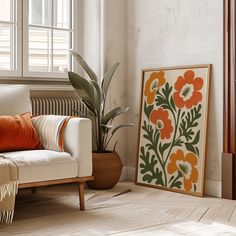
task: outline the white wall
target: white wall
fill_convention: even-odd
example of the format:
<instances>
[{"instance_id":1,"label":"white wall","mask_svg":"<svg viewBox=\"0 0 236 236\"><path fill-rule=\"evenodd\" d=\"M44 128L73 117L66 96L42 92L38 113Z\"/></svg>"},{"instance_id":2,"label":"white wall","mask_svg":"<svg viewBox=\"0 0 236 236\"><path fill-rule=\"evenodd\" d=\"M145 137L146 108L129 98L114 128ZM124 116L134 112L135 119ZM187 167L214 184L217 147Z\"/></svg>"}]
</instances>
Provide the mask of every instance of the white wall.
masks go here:
<instances>
[{"instance_id":1,"label":"white wall","mask_svg":"<svg viewBox=\"0 0 236 236\"><path fill-rule=\"evenodd\" d=\"M83 56L89 65L91 65L94 71L100 76L101 72L101 9L101 0L78 0L80 9L77 17L80 22L79 25L80 26L78 31L79 33L78 37L80 42L79 41L78 50ZM82 70L79 72L82 73Z\"/></svg>"},{"instance_id":2,"label":"white wall","mask_svg":"<svg viewBox=\"0 0 236 236\"><path fill-rule=\"evenodd\" d=\"M223 98L223 0L167 0L127 0L127 92L127 99L128 103L131 108L130 119L135 121L136 125L135 132L128 130L127 133L128 146L127 144L128 156L128 166L131 167L135 166L136 152L138 129L139 106L141 90L141 68L145 68L149 67L153 68L183 65L204 64L212 63L213 67L209 124L208 145L207 166L206 164L207 192L215 190L215 195L220 195L220 191L219 186L221 178L221 164L222 142L223 135L222 130Z\"/></svg>"},{"instance_id":3,"label":"white wall","mask_svg":"<svg viewBox=\"0 0 236 236\"><path fill-rule=\"evenodd\" d=\"M206 170L206 192L220 197L221 164L222 142L223 86L223 0L128 0L83 0L88 11L94 10L94 6L97 6L97 11L101 13L100 25L101 29L100 33L97 31L99 27L95 17L90 22L90 17L87 18L87 37L91 36L92 45L97 45L101 50L98 58L91 48L87 47L87 54L91 62L96 68L98 64L97 60L101 59L100 63L102 71L110 67L115 62L119 61L121 65L113 81L110 93L108 105L108 108L119 105L129 105L131 109L128 116L116 121L118 122L131 121L135 122L135 128L121 131L118 137L119 141L118 150L124 164L130 172L128 178L133 179L136 159L138 128L139 106L141 91L141 69L148 67L165 67L182 65L203 64L213 63L209 125L208 144L208 150ZM96 43L96 33L99 41L101 39L100 45ZM90 4L93 5L90 10ZM92 33L88 32L92 29Z\"/></svg>"},{"instance_id":4,"label":"white wall","mask_svg":"<svg viewBox=\"0 0 236 236\"><path fill-rule=\"evenodd\" d=\"M125 12L126 6L126 0L102 0L103 13L102 20L102 48L103 70L105 71L117 62L121 62L113 78L111 85L110 91L108 94L107 111L118 106L123 106L127 105L127 94L126 85L127 82L126 73L126 16ZM125 128L120 130L109 147L112 149L114 144L117 139L118 141L117 150L123 162L123 166L127 166L128 160L127 150L126 145L127 145L126 132ZM126 115L118 116L114 121L114 125L126 123Z\"/></svg>"}]
</instances>

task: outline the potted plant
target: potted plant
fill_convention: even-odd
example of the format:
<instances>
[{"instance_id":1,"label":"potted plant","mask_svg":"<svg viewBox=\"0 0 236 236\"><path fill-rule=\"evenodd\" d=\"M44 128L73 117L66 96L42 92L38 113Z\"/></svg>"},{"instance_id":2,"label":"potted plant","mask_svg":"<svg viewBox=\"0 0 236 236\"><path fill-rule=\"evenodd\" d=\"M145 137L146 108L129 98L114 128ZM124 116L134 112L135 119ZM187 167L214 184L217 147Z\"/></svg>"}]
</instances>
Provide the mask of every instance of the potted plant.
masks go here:
<instances>
[{"instance_id":1,"label":"potted plant","mask_svg":"<svg viewBox=\"0 0 236 236\"><path fill-rule=\"evenodd\" d=\"M76 52L72 50L71 52L73 56L88 75L88 80L78 74L73 72L68 72L70 82L82 101L88 109L91 118L93 122L93 137L95 145L95 148L93 152L93 172L94 180L87 183L91 188L98 189L108 189L114 187L119 180L123 165L119 156L115 150L117 142L116 140L113 150L108 150L108 146L119 129L125 127L133 126L133 124L122 124L114 127L112 124L113 119L119 115L126 113L129 108L127 107L116 107L108 112L106 112L106 105L107 93L113 76L119 64L119 63L114 64L106 73L101 83L99 83L98 77L81 56ZM77 112L79 116L86 117L86 115L80 112Z\"/></svg>"}]
</instances>

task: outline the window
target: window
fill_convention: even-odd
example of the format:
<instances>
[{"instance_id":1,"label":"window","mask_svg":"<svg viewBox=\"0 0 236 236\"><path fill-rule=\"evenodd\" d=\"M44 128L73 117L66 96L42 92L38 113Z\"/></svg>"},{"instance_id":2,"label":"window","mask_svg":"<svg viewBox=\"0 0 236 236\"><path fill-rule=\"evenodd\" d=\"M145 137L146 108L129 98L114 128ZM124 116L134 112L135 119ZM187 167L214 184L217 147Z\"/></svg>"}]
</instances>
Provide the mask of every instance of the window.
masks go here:
<instances>
[{"instance_id":1,"label":"window","mask_svg":"<svg viewBox=\"0 0 236 236\"><path fill-rule=\"evenodd\" d=\"M0 67L1 75L13 75L25 77L67 77L67 71L72 69L72 59L68 49L73 48L74 34L73 28L74 22L72 9L74 1L72 0L0 0Z\"/></svg>"},{"instance_id":2,"label":"window","mask_svg":"<svg viewBox=\"0 0 236 236\"><path fill-rule=\"evenodd\" d=\"M17 10L17 1L15 0L0 0L0 56L0 70L4 72L0 74L3 75L19 75L18 71L19 67L18 61L20 52L18 48L18 43L20 44L21 40L20 35L20 28L19 21L17 18L18 15Z\"/></svg>"},{"instance_id":3,"label":"window","mask_svg":"<svg viewBox=\"0 0 236 236\"><path fill-rule=\"evenodd\" d=\"M72 31L71 10L71 0L29 0L29 4L28 25L28 57L28 72L64 72L70 69L71 62L69 50L72 46Z\"/></svg>"}]
</instances>

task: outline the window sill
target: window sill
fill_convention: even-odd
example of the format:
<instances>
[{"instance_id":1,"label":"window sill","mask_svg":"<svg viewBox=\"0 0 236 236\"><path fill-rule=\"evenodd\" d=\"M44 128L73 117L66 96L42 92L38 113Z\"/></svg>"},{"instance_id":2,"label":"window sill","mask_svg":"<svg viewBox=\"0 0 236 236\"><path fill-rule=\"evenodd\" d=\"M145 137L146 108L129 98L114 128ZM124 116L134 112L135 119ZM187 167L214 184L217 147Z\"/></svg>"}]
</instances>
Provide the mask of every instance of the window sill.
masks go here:
<instances>
[{"instance_id":1,"label":"window sill","mask_svg":"<svg viewBox=\"0 0 236 236\"><path fill-rule=\"evenodd\" d=\"M27 84L29 87L30 91L74 91L73 87L70 85L54 85L32 84ZM11 84L0 84L0 86L8 86ZM20 83L16 83L14 84L18 84Z\"/></svg>"},{"instance_id":2,"label":"window sill","mask_svg":"<svg viewBox=\"0 0 236 236\"><path fill-rule=\"evenodd\" d=\"M43 81L50 82L69 82L68 76L66 77L45 77L31 76L27 77L17 76L7 76L1 75L0 78L0 84L3 81L7 81L11 82L12 81L17 82L28 81L28 83L38 83Z\"/></svg>"},{"instance_id":3,"label":"window sill","mask_svg":"<svg viewBox=\"0 0 236 236\"><path fill-rule=\"evenodd\" d=\"M33 91L74 91L73 87L70 85L44 85L40 84L34 85L30 84L32 85L28 85L30 90Z\"/></svg>"},{"instance_id":4,"label":"window sill","mask_svg":"<svg viewBox=\"0 0 236 236\"><path fill-rule=\"evenodd\" d=\"M45 90L43 91L74 91L74 90L69 81L68 78L40 78L36 77L32 78L20 77L2 77L4 76L0 77L0 86L18 84L25 84L29 86L30 90L34 91L38 90L39 91Z\"/></svg>"},{"instance_id":5,"label":"window sill","mask_svg":"<svg viewBox=\"0 0 236 236\"><path fill-rule=\"evenodd\" d=\"M31 85L33 84L26 84L28 85L30 90L33 91L74 91L73 87L70 85L47 85L39 84L35 85L37 84ZM8 86L11 84L0 84L0 86Z\"/></svg>"}]
</instances>

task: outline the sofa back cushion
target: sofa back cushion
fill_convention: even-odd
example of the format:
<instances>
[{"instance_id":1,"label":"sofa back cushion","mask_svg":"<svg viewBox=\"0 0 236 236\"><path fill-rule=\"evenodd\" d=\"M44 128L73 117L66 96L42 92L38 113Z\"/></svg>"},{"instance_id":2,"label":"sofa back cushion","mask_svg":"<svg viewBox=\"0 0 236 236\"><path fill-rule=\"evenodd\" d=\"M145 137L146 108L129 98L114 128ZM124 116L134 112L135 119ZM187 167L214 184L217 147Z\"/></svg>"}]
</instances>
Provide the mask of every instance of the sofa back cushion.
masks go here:
<instances>
[{"instance_id":1,"label":"sofa back cushion","mask_svg":"<svg viewBox=\"0 0 236 236\"><path fill-rule=\"evenodd\" d=\"M0 153L3 152L13 151L26 150L39 149L42 147L36 131L33 126L31 120L31 116L29 113L25 113L25 114L13 116L0 116Z\"/></svg>"},{"instance_id":2,"label":"sofa back cushion","mask_svg":"<svg viewBox=\"0 0 236 236\"><path fill-rule=\"evenodd\" d=\"M64 151L63 142L63 133L64 129L66 126L70 117L65 116L53 115L41 115L43 116L38 116L31 118L33 125L35 128L39 136L40 141L44 149L53 151L62 152Z\"/></svg>"},{"instance_id":3,"label":"sofa back cushion","mask_svg":"<svg viewBox=\"0 0 236 236\"><path fill-rule=\"evenodd\" d=\"M30 93L29 92L28 86L24 85L15 85L7 86L3 85L5 86L0 86L0 116L7 116L11 115L12 116L29 112L31 113Z\"/></svg>"}]
</instances>

